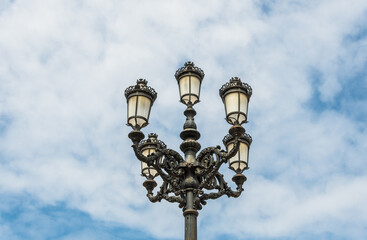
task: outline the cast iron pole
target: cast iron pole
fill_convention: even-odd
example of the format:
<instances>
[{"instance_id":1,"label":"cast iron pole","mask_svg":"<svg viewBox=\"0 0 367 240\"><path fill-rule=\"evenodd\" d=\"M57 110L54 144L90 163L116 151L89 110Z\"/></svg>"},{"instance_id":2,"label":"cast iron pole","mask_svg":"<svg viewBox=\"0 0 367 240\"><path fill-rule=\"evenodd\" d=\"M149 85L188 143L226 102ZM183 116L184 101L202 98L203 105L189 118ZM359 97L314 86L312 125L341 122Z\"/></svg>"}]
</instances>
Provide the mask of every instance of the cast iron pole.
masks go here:
<instances>
[{"instance_id":1,"label":"cast iron pole","mask_svg":"<svg viewBox=\"0 0 367 240\"><path fill-rule=\"evenodd\" d=\"M186 200L186 205L184 209L183 214L185 218L185 240L197 240L197 220L198 212L194 204L195 196L194 190L199 186L199 182L194 172L194 167L197 163L196 157L196 153L200 150L201 146L196 140L200 138L200 133L195 129L197 129L196 125L194 121L194 116L197 114L190 104L183 114L186 116L186 121L184 125L183 130L180 135L183 140L184 140L180 147L183 152L184 151L186 164L185 169L185 178L183 182L182 181L182 186L185 190Z\"/></svg>"}]
</instances>

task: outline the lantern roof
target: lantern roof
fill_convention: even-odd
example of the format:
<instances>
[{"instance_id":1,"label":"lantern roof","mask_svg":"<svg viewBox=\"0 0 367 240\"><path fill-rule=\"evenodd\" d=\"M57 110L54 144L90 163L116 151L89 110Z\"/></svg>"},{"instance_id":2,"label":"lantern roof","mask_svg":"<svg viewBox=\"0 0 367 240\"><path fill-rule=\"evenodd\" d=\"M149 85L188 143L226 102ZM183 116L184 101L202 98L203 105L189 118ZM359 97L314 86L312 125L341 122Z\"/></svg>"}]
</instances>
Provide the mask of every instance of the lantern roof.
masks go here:
<instances>
[{"instance_id":1,"label":"lantern roof","mask_svg":"<svg viewBox=\"0 0 367 240\"><path fill-rule=\"evenodd\" d=\"M125 97L128 98L132 93L139 92L143 92L147 94L147 95L151 97L153 103L157 97L157 93L152 87L148 86L147 85L148 81L144 79L138 79L136 85L128 87L125 91Z\"/></svg>"},{"instance_id":2,"label":"lantern roof","mask_svg":"<svg viewBox=\"0 0 367 240\"><path fill-rule=\"evenodd\" d=\"M148 136L148 139L144 140L141 141L138 146L139 149L143 148L144 146L151 145L156 145L157 148L161 148L162 149L166 148L166 144L162 141L157 139L158 135L154 133L150 133Z\"/></svg>"},{"instance_id":3,"label":"lantern roof","mask_svg":"<svg viewBox=\"0 0 367 240\"><path fill-rule=\"evenodd\" d=\"M252 94L252 89L250 85L241 81L242 80L238 77L232 77L230 80L230 81L223 85L222 86L219 91L220 96L223 100L223 97L227 91L233 88L239 88L243 90L244 90L245 93L249 98Z\"/></svg>"},{"instance_id":4,"label":"lantern roof","mask_svg":"<svg viewBox=\"0 0 367 240\"><path fill-rule=\"evenodd\" d=\"M183 75L189 72L191 72L197 74L200 78L201 81L203 79L205 75L203 70L198 67L196 67L194 63L190 61L189 61L185 63L184 66L178 69L175 74L175 78L178 80Z\"/></svg>"}]
</instances>

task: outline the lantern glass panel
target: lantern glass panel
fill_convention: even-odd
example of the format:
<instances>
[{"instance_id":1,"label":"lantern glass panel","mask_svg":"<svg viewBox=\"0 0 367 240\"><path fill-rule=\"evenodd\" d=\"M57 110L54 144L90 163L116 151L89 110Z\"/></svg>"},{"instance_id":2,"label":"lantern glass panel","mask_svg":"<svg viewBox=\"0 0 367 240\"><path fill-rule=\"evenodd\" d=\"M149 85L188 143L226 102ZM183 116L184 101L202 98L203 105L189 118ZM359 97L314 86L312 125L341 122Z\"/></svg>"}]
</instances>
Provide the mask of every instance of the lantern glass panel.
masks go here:
<instances>
[{"instance_id":1,"label":"lantern glass panel","mask_svg":"<svg viewBox=\"0 0 367 240\"><path fill-rule=\"evenodd\" d=\"M230 159L229 158L229 162L230 168L231 168L237 172L237 171L241 172L245 169L247 168L248 158L248 145L242 142L239 142L240 146L239 145L239 149L235 156ZM234 143L229 143L227 147L227 151L231 151L233 149L234 145Z\"/></svg>"},{"instance_id":2,"label":"lantern glass panel","mask_svg":"<svg viewBox=\"0 0 367 240\"><path fill-rule=\"evenodd\" d=\"M189 76L188 78L188 76L186 77L181 78L179 82L180 96L182 97L187 94L189 94L190 90Z\"/></svg>"},{"instance_id":3,"label":"lantern glass panel","mask_svg":"<svg viewBox=\"0 0 367 240\"><path fill-rule=\"evenodd\" d=\"M133 96L129 98L128 105L128 123L132 125L133 126L137 126L137 125L141 127L148 122L151 105L151 99L145 96Z\"/></svg>"},{"instance_id":4,"label":"lantern glass panel","mask_svg":"<svg viewBox=\"0 0 367 240\"><path fill-rule=\"evenodd\" d=\"M198 102L200 93L200 84L201 86L200 80L196 77L192 75L188 75L190 76L185 76L180 79L179 82L179 86L181 99L186 105L190 102L193 104L197 102Z\"/></svg>"},{"instance_id":5,"label":"lantern glass panel","mask_svg":"<svg viewBox=\"0 0 367 240\"><path fill-rule=\"evenodd\" d=\"M238 110L238 93L236 92L232 92L234 93L230 93L225 96L225 101L226 113L227 115L231 113L239 111Z\"/></svg>"},{"instance_id":6,"label":"lantern glass panel","mask_svg":"<svg viewBox=\"0 0 367 240\"><path fill-rule=\"evenodd\" d=\"M128 103L128 117L130 120L130 118L135 116L136 110L136 104L137 96L133 96L129 98Z\"/></svg>"},{"instance_id":7,"label":"lantern glass panel","mask_svg":"<svg viewBox=\"0 0 367 240\"><path fill-rule=\"evenodd\" d=\"M143 96L139 96L138 101L137 116L141 116L147 119L147 121L149 117L149 113L151 105L151 100L147 97Z\"/></svg>"},{"instance_id":8,"label":"lantern glass panel","mask_svg":"<svg viewBox=\"0 0 367 240\"><path fill-rule=\"evenodd\" d=\"M245 94L241 92L240 95L240 112L245 114L247 117L248 102L248 98ZM245 119L246 121L246 116Z\"/></svg>"},{"instance_id":9,"label":"lantern glass panel","mask_svg":"<svg viewBox=\"0 0 367 240\"><path fill-rule=\"evenodd\" d=\"M227 146L227 151L229 152L233 149L234 145L233 143L229 143ZM236 156L238 155L236 154L235 156L230 159L237 157Z\"/></svg>"},{"instance_id":10,"label":"lantern glass panel","mask_svg":"<svg viewBox=\"0 0 367 240\"><path fill-rule=\"evenodd\" d=\"M143 162L141 162L142 174L148 178L150 176L154 177L158 174L156 170L152 167L150 165L149 167L147 163ZM153 147L149 147L143 150L142 153L145 156L149 156L151 154L156 152L155 148L152 146Z\"/></svg>"},{"instance_id":11,"label":"lantern glass panel","mask_svg":"<svg viewBox=\"0 0 367 240\"><path fill-rule=\"evenodd\" d=\"M225 105L227 120L232 124L236 124L234 123L240 124L244 123L246 120L247 113L248 99L246 95L244 93L236 91L237 92L232 92L225 95Z\"/></svg>"}]
</instances>

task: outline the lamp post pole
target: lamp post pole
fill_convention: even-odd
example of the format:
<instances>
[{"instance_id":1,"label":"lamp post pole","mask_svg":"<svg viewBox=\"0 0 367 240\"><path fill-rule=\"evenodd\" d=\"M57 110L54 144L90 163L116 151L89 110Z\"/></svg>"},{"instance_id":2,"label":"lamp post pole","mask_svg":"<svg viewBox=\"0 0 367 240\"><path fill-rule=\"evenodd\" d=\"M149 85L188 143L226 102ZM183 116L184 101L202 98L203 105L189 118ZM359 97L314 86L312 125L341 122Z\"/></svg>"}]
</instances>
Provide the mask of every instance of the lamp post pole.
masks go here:
<instances>
[{"instance_id":1,"label":"lamp post pole","mask_svg":"<svg viewBox=\"0 0 367 240\"><path fill-rule=\"evenodd\" d=\"M184 114L186 115L187 119L184 125L184 128L180 135L183 141L180 147L185 155L185 161L187 164L187 170L185 174L185 178L182 183L182 187L186 190L186 205L183 214L185 218L185 240L197 240L197 220L198 212L195 208L194 203L194 189L197 189L199 185L199 181L195 175L193 167L198 164L196 160L196 152L200 150L200 144L196 141L200 137L200 133L196 129L196 125L194 121L194 117L196 113L194 109L189 105Z\"/></svg>"},{"instance_id":2,"label":"lamp post pole","mask_svg":"<svg viewBox=\"0 0 367 240\"><path fill-rule=\"evenodd\" d=\"M147 190L147 197L152 202L159 202L164 199L170 202L177 202L182 209L185 220L185 240L197 240L197 220L198 212L208 199L215 199L225 195L236 198L240 196L243 190L242 186L246 179L242 172L248 168L248 159L249 149L252 139L241 125L247 122L247 115L248 103L252 93L251 87L237 78L233 78L227 83L223 85L219 92L225 106L226 118L227 122L232 125L227 136L222 140L227 150L221 150L219 146L205 148L197 155L202 145L197 141L201 136L193 119L196 114L193 105L199 102L201 84L205 73L191 62L186 62L184 66L177 70L175 76L178 82L180 93L181 102L185 104L187 108L184 112L186 119L180 136L183 141L179 147L184 154L184 157L172 149L168 149L165 143L157 139L157 134L149 134L145 141L144 135L140 130L148 124L151 107L157 96L155 90L147 86L147 81L142 79L138 80L136 85L126 89L125 94L128 106L127 124L134 129L128 135L133 143L132 147L137 158L141 161L142 169L142 176L147 177L143 185ZM232 190L219 170L223 163L229 163L229 168L235 172L232 181L237 185L236 190ZM154 178L158 176L164 180L159 190L154 193L153 191L157 184Z\"/></svg>"}]
</instances>

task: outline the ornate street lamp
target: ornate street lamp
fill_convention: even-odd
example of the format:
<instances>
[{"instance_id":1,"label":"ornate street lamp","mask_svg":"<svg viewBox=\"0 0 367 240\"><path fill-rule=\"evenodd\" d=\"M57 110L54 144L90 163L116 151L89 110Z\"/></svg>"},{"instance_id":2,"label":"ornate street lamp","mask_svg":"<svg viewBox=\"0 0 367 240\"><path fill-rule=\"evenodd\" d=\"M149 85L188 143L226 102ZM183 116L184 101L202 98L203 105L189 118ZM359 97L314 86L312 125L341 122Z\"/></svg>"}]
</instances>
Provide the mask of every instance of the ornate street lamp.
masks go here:
<instances>
[{"instance_id":1,"label":"ornate street lamp","mask_svg":"<svg viewBox=\"0 0 367 240\"><path fill-rule=\"evenodd\" d=\"M177 202L182 209L185 217L185 240L197 240L197 220L198 212L208 199L215 199L225 195L236 198L241 195L246 177L241 173L248 168L249 149L252 139L241 125L247 122L248 105L252 92L251 87L236 77L222 86L219 92L225 106L226 119L232 126L229 130L229 134L222 139L227 151L221 150L219 146L205 148L198 155L196 154L202 146L196 141L201 137L193 118L196 114L193 105L199 102L201 84L205 73L191 62L186 62L184 66L176 71L175 77L178 82L181 102L188 106L184 112L186 119L180 136L183 141L179 147L184 154L184 158L177 152L171 149L167 149L166 145L158 139L156 134L149 134L148 139L143 141L144 135L140 130L148 124L151 107L158 94L152 88L147 86L147 81L142 79L138 80L136 85L126 89L125 94L128 106L127 124L134 129L128 134L133 143L132 147L136 156L141 161L142 175L147 178L143 185L147 190L147 196L152 203L164 199L170 202ZM226 162L235 173L232 179L237 186L236 190L232 190L218 169ZM159 190L154 193L153 191L157 184L154 178L160 176L163 182Z\"/></svg>"},{"instance_id":2,"label":"ornate street lamp","mask_svg":"<svg viewBox=\"0 0 367 240\"><path fill-rule=\"evenodd\" d=\"M166 145L161 141L157 139L158 135L156 134L152 133L148 135L148 139L140 142L138 147L144 156L149 156L155 153L158 148L166 148ZM142 161L141 164L142 172L142 176L144 176L148 179L154 179L158 174L157 170L152 166L149 166L147 163Z\"/></svg>"},{"instance_id":3,"label":"ornate street lamp","mask_svg":"<svg viewBox=\"0 0 367 240\"><path fill-rule=\"evenodd\" d=\"M125 95L127 99L128 109L127 113L128 119L128 125L132 127L134 130L138 130L147 125L149 120L150 110L157 96L157 94L153 88L147 86L147 81L144 79L138 79L136 85L130 87L125 90Z\"/></svg>"},{"instance_id":4,"label":"ornate street lamp","mask_svg":"<svg viewBox=\"0 0 367 240\"><path fill-rule=\"evenodd\" d=\"M203 79L205 74L204 73L200 68L196 67L195 66L192 62L186 62L184 66L184 67L181 68L177 70L175 76L178 82L180 95L181 99L181 102L187 105L191 104L192 105L193 105L198 102L199 102L201 83Z\"/></svg>"},{"instance_id":5,"label":"ornate street lamp","mask_svg":"<svg viewBox=\"0 0 367 240\"><path fill-rule=\"evenodd\" d=\"M246 122L247 118L248 106L249 100L252 94L252 88L246 83L241 82L240 78L235 77L230 79L230 81L222 86L219 92L225 106L226 118L227 122L233 125L236 124L241 124Z\"/></svg>"},{"instance_id":6,"label":"ornate street lamp","mask_svg":"<svg viewBox=\"0 0 367 240\"><path fill-rule=\"evenodd\" d=\"M239 137L238 142L239 140L239 149L236 155L229 159L229 168L236 172L238 174L243 172L243 171L248 169L248 158L250 145L252 141L252 139L250 135L246 133L243 134L243 135ZM235 140L233 136L229 134L228 134L224 137L223 142L226 147L227 151L231 151L233 149L235 142Z\"/></svg>"}]
</instances>

